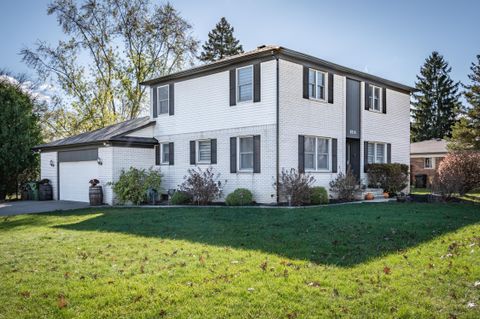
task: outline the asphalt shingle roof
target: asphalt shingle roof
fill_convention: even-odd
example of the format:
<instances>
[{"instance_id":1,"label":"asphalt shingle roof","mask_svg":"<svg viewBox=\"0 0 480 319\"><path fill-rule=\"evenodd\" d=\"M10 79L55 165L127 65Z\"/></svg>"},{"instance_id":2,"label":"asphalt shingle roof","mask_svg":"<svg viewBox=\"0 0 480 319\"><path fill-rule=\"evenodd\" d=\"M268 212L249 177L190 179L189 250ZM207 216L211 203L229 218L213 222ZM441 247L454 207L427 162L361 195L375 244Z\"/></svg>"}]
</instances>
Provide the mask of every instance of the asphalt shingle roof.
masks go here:
<instances>
[{"instance_id":1,"label":"asphalt shingle roof","mask_svg":"<svg viewBox=\"0 0 480 319\"><path fill-rule=\"evenodd\" d=\"M122 136L128 133L155 123L148 116L129 120L92 131L83 133L48 143L35 146L34 149L39 149L64 146L72 145L85 144L96 142L121 141L126 141L127 137ZM127 138L133 141L154 142L155 138L148 138L137 137L133 138Z\"/></svg>"},{"instance_id":2,"label":"asphalt shingle roof","mask_svg":"<svg viewBox=\"0 0 480 319\"><path fill-rule=\"evenodd\" d=\"M447 141L442 139L433 139L429 140L412 143L411 144L411 154L419 154L442 153L447 153Z\"/></svg>"}]
</instances>

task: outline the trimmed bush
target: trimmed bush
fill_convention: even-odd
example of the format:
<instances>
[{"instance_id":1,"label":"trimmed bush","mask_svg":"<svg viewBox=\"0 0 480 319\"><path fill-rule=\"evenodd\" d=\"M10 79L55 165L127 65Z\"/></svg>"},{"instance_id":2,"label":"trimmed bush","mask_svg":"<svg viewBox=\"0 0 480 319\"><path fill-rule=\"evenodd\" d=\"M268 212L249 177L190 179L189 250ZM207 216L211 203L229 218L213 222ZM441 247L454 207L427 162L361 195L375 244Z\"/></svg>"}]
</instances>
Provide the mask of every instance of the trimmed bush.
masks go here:
<instances>
[{"instance_id":1,"label":"trimmed bush","mask_svg":"<svg viewBox=\"0 0 480 319\"><path fill-rule=\"evenodd\" d=\"M384 164L368 164L367 167L368 182L370 187L381 187L383 191L389 193L389 195L393 196L402 191L408 184L409 173L409 168L407 164L393 163Z\"/></svg>"},{"instance_id":2,"label":"trimmed bush","mask_svg":"<svg viewBox=\"0 0 480 319\"><path fill-rule=\"evenodd\" d=\"M243 188L236 188L232 193L228 194L225 201L226 205L231 206L238 206L251 205L253 201L253 196L251 191L247 189Z\"/></svg>"},{"instance_id":3,"label":"trimmed bush","mask_svg":"<svg viewBox=\"0 0 480 319\"><path fill-rule=\"evenodd\" d=\"M170 201L172 205L182 205L189 204L191 201L191 195L190 197L187 193L180 191L176 191L172 196Z\"/></svg>"},{"instance_id":4,"label":"trimmed bush","mask_svg":"<svg viewBox=\"0 0 480 319\"><path fill-rule=\"evenodd\" d=\"M470 191L480 187L480 152L457 152L455 153L450 153L440 162L434 181L434 190L442 194L444 197L449 198L457 194L462 196Z\"/></svg>"},{"instance_id":5,"label":"trimmed bush","mask_svg":"<svg viewBox=\"0 0 480 319\"><path fill-rule=\"evenodd\" d=\"M315 205L326 204L329 202L327 190L323 187L312 187L310 191L310 200L312 205Z\"/></svg>"}]
</instances>

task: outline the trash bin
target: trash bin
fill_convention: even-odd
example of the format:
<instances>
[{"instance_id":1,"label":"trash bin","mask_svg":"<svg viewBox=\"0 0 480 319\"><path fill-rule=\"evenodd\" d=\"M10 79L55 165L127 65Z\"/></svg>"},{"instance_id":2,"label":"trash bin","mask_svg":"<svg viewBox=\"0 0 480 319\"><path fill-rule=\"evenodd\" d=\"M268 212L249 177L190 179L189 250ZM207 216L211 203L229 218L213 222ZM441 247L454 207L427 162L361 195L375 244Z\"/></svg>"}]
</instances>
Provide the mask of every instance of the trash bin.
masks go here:
<instances>
[{"instance_id":1,"label":"trash bin","mask_svg":"<svg viewBox=\"0 0 480 319\"><path fill-rule=\"evenodd\" d=\"M418 174L416 175L415 176L415 188L426 188L427 184L427 175L425 174Z\"/></svg>"},{"instance_id":2,"label":"trash bin","mask_svg":"<svg viewBox=\"0 0 480 319\"><path fill-rule=\"evenodd\" d=\"M38 183L39 182L29 182L27 183L28 187L28 195L29 200L39 200Z\"/></svg>"}]
</instances>

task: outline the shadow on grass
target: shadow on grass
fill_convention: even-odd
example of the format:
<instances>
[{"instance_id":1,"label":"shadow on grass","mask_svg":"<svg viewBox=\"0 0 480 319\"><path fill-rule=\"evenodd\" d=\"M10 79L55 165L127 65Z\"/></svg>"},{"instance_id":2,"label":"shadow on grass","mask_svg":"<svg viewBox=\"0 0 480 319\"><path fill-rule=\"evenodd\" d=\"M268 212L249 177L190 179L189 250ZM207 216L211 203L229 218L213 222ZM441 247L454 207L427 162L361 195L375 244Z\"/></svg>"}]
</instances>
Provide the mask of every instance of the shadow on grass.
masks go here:
<instances>
[{"instance_id":1,"label":"shadow on grass","mask_svg":"<svg viewBox=\"0 0 480 319\"><path fill-rule=\"evenodd\" d=\"M102 215L75 223L54 226L70 230L87 231L114 232L166 239L184 240L218 246L227 246L239 249L251 249L275 254L293 259L306 260L319 264L327 264L348 267L379 256L411 247L443 234L480 221L480 211L478 206L463 204L358 204L329 207L296 209L200 208L142 209L106 209L94 210ZM50 213L57 216L84 215L86 212Z\"/></svg>"}]
</instances>

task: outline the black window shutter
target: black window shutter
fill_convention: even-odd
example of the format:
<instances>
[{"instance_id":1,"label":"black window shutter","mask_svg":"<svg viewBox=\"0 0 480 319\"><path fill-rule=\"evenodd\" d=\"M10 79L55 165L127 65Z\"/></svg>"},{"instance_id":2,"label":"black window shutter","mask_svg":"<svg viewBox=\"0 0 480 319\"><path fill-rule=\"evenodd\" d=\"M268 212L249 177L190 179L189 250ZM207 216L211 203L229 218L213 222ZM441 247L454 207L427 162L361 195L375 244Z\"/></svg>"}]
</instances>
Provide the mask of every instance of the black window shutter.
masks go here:
<instances>
[{"instance_id":1,"label":"black window shutter","mask_svg":"<svg viewBox=\"0 0 480 319\"><path fill-rule=\"evenodd\" d=\"M158 144L154 146L155 152L155 165L160 165L160 145Z\"/></svg>"},{"instance_id":2,"label":"black window shutter","mask_svg":"<svg viewBox=\"0 0 480 319\"><path fill-rule=\"evenodd\" d=\"M171 142L169 144L169 165L174 165L174 144L175 143Z\"/></svg>"},{"instance_id":3,"label":"black window shutter","mask_svg":"<svg viewBox=\"0 0 480 319\"><path fill-rule=\"evenodd\" d=\"M304 142L305 138L303 135L299 135L298 138L298 167L299 173L304 173L305 171L305 161L304 146Z\"/></svg>"},{"instance_id":4,"label":"black window shutter","mask_svg":"<svg viewBox=\"0 0 480 319\"><path fill-rule=\"evenodd\" d=\"M333 73L328 73L328 103L334 104L334 77Z\"/></svg>"},{"instance_id":5,"label":"black window shutter","mask_svg":"<svg viewBox=\"0 0 480 319\"><path fill-rule=\"evenodd\" d=\"M382 90L382 111L385 115L387 111L386 98L386 90L385 86Z\"/></svg>"},{"instance_id":6,"label":"black window shutter","mask_svg":"<svg viewBox=\"0 0 480 319\"><path fill-rule=\"evenodd\" d=\"M368 160L368 142L366 141L364 141L364 172L368 171L367 170Z\"/></svg>"},{"instance_id":7,"label":"black window shutter","mask_svg":"<svg viewBox=\"0 0 480 319\"><path fill-rule=\"evenodd\" d=\"M230 106L235 106L236 104L236 69L231 69L229 73L230 73L230 96Z\"/></svg>"},{"instance_id":8,"label":"black window shutter","mask_svg":"<svg viewBox=\"0 0 480 319\"><path fill-rule=\"evenodd\" d=\"M391 145L389 142L387 145L387 163L391 163Z\"/></svg>"},{"instance_id":9,"label":"black window shutter","mask_svg":"<svg viewBox=\"0 0 480 319\"><path fill-rule=\"evenodd\" d=\"M332 171L333 173L337 173L337 152L338 144L337 139L333 138L332 141Z\"/></svg>"},{"instance_id":10,"label":"black window shutter","mask_svg":"<svg viewBox=\"0 0 480 319\"><path fill-rule=\"evenodd\" d=\"M254 173L260 173L261 169L261 136L259 135L255 135L253 138L254 157L253 170Z\"/></svg>"},{"instance_id":11,"label":"black window shutter","mask_svg":"<svg viewBox=\"0 0 480 319\"><path fill-rule=\"evenodd\" d=\"M367 82L365 82L365 101L364 106L365 110L369 110L370 107L369 102L369 83Z\"/></svg>"},{"instance_id":12,"label":"black window shutter","mask_svg":"<svg viewBox=\"0 0 480 319\"><path fill-rule=\"evenodd\" d=\"M195 151L196 146L196 142L194 141L190 141L190 165L195 165L196 163L196 149Z\"/></svg>"},{"instance_id":13,"label":"black window shutter","mask_svg":"<svg viewBox=\"0 0 480 319\"><path fill-rule=\"evenodd\" d=\"M253 102L260 102L261 98L261 64L259 63L255 64L254 64L253 68L254 76L253 75L254 83L254 89Z\"/></svg>"},{"instance_id":14,"label":"black window shutter","mask_svg":"<svg viewBox=\"0 0 480 319\"><path fill-rule=\"evenodd\" d=\"M303 98L304 98L308 99L309 97L308 87L309 75L309 68L305 66L303 68Z\"/></svg>"},{"instance_id":15,"label":"black window shutter","mask_svg":"<svg viewBox=\"0 0 480 319\"><path fill-rule=\"evenodd\" d=\"M211 144L211 164L217 164L217 141L216 139L212 139L210 140Z\"/></svg>"},{"instance_id":16,"label":"black window shutter","mask_svg":"<svg viewBox=\"0 0 480 319\"><path fill-rule=\"evenodd\" d=\"M232 173L236 173L237 171L237 138L235 137L231 137L230 140L230 172Z\"/></svg>"},{"instance_id":17,"label":"black window shutter","mask_svg":"<svg viewBox=\"0 0 480 319\"><path fill-rule=\"evenodd\" d=\"M153 118L156 118L157 116L157 87L153 87L153 93L152 91L153 97Z\"/></svg>"},{"instance_id":18,"label":"black window shutter","mask_svg":"<svg viewBox=\"0 0 480 319\"><path fill-rule=\"evenodd\" d=\"M174 84L172 83L170 84L169 85L169 116L174 115Z\"/></svg>"}]
</instances>

